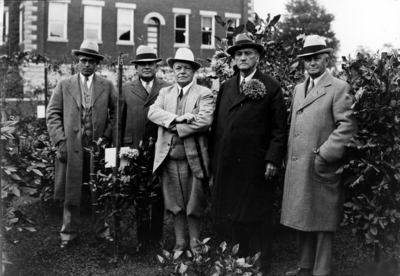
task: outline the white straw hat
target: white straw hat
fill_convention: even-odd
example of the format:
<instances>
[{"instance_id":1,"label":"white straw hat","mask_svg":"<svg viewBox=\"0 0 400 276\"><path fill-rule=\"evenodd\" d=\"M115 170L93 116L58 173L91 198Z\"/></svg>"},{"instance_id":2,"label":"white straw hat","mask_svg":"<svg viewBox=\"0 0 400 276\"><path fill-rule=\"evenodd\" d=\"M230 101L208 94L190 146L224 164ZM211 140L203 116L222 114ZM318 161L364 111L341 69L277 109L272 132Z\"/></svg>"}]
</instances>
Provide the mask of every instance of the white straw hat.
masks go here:
<instances>
[{"instance_id":1,"label":"white straw hat","mask_svg":"<svg viewBox=\"0 0 400 276\"><path fill-rule=\"evenodd\" d=\"M136 60L132 60L131 63L151 62L159 62L163 59L162 58L158 58L155 51L153 47L149 45L141 45L137 48L136 53Z\"/></svg>"},{"instance_id":2,"label":"white straw hat","mask_svg":"<svg viewBox=\"0 0 400 276\"><path fill-rule=\"evenodd\" d=\"M103 60L105 56L99 55L99 47L97 43L92 41L86 40L81 44L80 49L81 50L72 50L72 53L78 56L82 55L92 57L98 60Z\"/></svg>"},{"instance_id":3,"label":"white straw hat","mask_svg":"<svg viewBox=\"0 0 400 276\"><path fill-rule=\"evenodd\" d=\"M173 68L173 64L178 61L185 62L191 64L197 71L201 66L201 64L195 61L193 52L190 49L186 48L180 48L176 51L175 58L168 58L167 60L167 64L172 68Z\"/></svg>"}]
</instances>

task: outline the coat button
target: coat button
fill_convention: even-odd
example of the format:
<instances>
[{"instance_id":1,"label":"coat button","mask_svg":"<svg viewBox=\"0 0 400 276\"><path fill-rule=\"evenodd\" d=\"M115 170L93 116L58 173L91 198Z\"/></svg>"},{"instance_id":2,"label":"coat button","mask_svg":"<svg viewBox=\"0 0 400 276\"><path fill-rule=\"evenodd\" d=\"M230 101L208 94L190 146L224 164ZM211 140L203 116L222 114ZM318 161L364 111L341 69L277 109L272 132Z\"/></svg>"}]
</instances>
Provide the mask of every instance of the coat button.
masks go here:
<instances>
[{"instance_id":1,"label":"coat button","mask_svg":"<svg viewBox=\"0 0 400 276\"><path fill-rule=\"evenodd\" d=\"M297 161L298 159L298 158L293 156L292 159L293 161Z\"/></svg>"},{"instance_id":2,"label":"coat button","mask_svg":"<svg viewBox=\"0 0 400 276\"><path fill-rule=\"evenodd\" d=\"M75 127L74 130L76 132L78 132L78 128Z\"/></svg>"},{"instance_id":3,"label":"coat button","mask_svg":"<svg viewBox=\"0 0 400 276\"><path fill-rule=\"evenodd\" d=\"M294 135L295 138L299 136L298 132L297 134L296 132Z\"/></svg>"},{"instance_id":4,"label":"coat button","mask_svg":"<svg viewBox=\"0 0 400 276\"><path fill-rule=\"evenodd\" d=\"M298 113L296 114L300 114L304 111L300 110L296 112Z\"/></svg>"},{"instance_id":5,"label":"coat button","mask_svg":"<svg viewBox=\"0 0 400 276\"><path fill-rule=\"evenodd\" d=\"M79 150L77 149L76 148L75 153L79 153Z\"/></svg>"}]
</instances>

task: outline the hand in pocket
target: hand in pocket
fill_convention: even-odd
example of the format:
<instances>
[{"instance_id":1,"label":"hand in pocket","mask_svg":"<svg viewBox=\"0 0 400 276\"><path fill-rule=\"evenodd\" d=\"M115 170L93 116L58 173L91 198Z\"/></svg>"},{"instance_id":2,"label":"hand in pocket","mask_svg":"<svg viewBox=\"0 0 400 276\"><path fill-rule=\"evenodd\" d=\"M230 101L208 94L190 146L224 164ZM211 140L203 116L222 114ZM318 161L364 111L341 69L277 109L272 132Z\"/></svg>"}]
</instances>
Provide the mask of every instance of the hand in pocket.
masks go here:
<instances>
[{"instance_id":1,"label":"hand in pocket","mask_svg":"<svg viewBox=\"0 0 400 276\"><path fill-rule=\"evenodd\" d=\"M58 146L57 153L57 157L59 161L63 163L67 163L67 149L66 140L61 140L63 141L60 141Z\"/></svg>"}]
</instances>

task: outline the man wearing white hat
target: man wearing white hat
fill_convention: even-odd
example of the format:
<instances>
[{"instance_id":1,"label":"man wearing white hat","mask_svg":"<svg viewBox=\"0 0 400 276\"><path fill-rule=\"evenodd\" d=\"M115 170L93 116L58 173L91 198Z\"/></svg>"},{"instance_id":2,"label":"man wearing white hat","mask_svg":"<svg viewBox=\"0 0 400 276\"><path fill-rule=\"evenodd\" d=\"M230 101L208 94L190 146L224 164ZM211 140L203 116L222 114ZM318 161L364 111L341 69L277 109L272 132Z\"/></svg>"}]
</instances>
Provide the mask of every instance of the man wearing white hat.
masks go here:
<instances>
[{"instance_id":1,"label":"man wearing white hat","mask_svg":"<svg viewBox=\"0 0 400 276\"><path fill-rule=\"evenodd\" d=\"M213 96L210 89L196 84L194 76L201 65L195 61L193 53L188 48L179 48L176 53L175 58L169 58L167 62L174 72L177 83L172 86L161 89L158 98L150 108L148 116L151 121L158 125L158 137L153 171L160 171L161 180L166 210L173 215L174 228L176 239L175 251L184 251L186 247L185 234L186 219L189 227L190 247L193 253L197 253L196 240L200 238L201 216L207 206L203 186L210 174L210 162L207 150L207 134L212 123L214 108Z\"/></svg>"},{"instance_id":2,"label":"man wearing white hat","mask_svg":"<svg viewBox=\"0 0 400 276\"><path fill-rule=\"evenodd\" d=\"M298 56L303 59L305 68L309 75L305 82L296 86L294 90L291 108L291 124L288 143L287 160L281 218L281 223L297 230L298 261L296 270L287 272L286 275L329 275L331 271L333 238L334 231L338 230L342 215L343 193L343 184L341 175L336 173L341 165L341 160L345 152L346 145L357 132L357 123L352 109L353 99L350 93L350 87L347 83L332 76L326 69L332 49L327 47L324 40L316 35L310 35L306 37L302 51Z\"/></svg>"},{"instance_id":3,"label":"man wearing white hat","mask_svg":"<svg viewBox=\"0 0 400 276\"><path fill-rule=\"evenodd\" d=\"M157 65L163 59L157 57L154 49L148 45L141 45L137 48L136 55L136 59L131 61L135 66L138 78L131 82L124 84L122 88L123 101L121 115L122 113L122 145L138 149L141 142L147 146L151 137L156 142L158 126L150 121L147 116L149 108L155 101L161 89L172 84L156 77ZM150 207L141 205L136 208L137 226L137 233L138 243L135 247L136 252L142 252L150 243L158 247L162 245L164 206L161 190L157 191L161 200L151 205L151 213L147 211Z\"/></svg>"},{"instance_id":4,"label":"man wearing white hat","mask_svg":"<svg viewBox=\"0 0 400 276\"><path fill-rule=\"evenodd\" d=\"M229 48L228 52L234 59L240 73L222 84L218 93L212 131L212 162L213 174L212 203L212 217L230 220L232 224L232 239L234 245L239 244L238 256L246 258L261 252L257 265L265 275L271 271L273 212L273 198L276 175L283 162L286 140L286 108L280 84L270 76L262 73L257 68L262 53L264 49L263 45L256 43L246 34L238 34L235 45Z\"/></svg>"},{"instance_id":5,"label":"man wearing white hat","mask_svg":"<svg viewBox=\"0 0 400 276\"><path fill-rule=\"evenodd\" d=\"M64 208L61 235L61 249L67 249L73 242L77 240L80 217L80 206L82 184L90 182L91 160L90 153L83 148L91 148L93 142L102 137L105 144L112 140L113 124L117 96L112 82L94 73L100 60L104 58L98 51L97 43L85 40L81 45L80 50L71 50L78 58L78 73L68 78L60 80L52 94L47 110L47 127L53 144L57 149L57 156L55 166L55 199L64 200ZM97 194L91 188L92 200L93 233L96 237L106 241L113 241L109 232L109 228L104 219L104 209L97 202Z\"/></svg>"}]
</instances>

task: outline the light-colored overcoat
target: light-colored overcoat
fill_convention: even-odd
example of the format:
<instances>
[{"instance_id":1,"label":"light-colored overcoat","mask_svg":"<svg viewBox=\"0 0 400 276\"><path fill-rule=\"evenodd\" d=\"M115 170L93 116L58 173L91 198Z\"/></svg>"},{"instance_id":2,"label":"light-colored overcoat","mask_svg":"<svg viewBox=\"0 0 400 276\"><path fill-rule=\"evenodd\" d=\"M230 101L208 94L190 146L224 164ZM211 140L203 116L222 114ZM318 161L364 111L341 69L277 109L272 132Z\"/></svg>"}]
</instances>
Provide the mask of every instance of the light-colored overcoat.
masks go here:
<instances>
[{"instance_id":1,"label":"light-colored overcoat","mask_svg":"<svg viewBox=\"0 0 400 276\"><path fill-rule=\"evenodd\" d=\"M345 146L357 132L357 123L352 109L353 99L350 93L350 87L347 83L332 76L327 72L305 98L305 91L308 86L309 80L295 87L291 111L291 124L288 143L287 160L282 208L281 223L287 226L304 231L337 231L342 217L343 191L342 175L335 173L341 165L341 159L345 152Z\"/></svg>"},{"instance_id":2,"label":"light-colored overcoat","mask_svg":"<svg viewBox=\"0 0 400 276\"><path fill-rule=\"evenodd\" d=\"M67 162L63 163L56 159L55 170L55 199L65 200L67 204L80 205L83 165L83 155L84 149L82 145L82 135L81 112L83 108L78 74L75 75L59 81L55 89L52 94L47 110L47 126L53 146L56 146L60 140L66 140ZM111 142L112 136L112 122L114 119L115 109L117 98L116 92L112 82L96 74L93 79L92 112L93 140L97 141L101 137L106 136Z\"/></svg>"},{"instance_id":3,"label":"light-colored overcoat","mask_svg":"<svg viewBox=\"0 0 400 276\"><path fill-rule=\"evenodd\" d=\"M213 120L214 104L213 96L211 90L205 87L198 85L194 82L187 92L187 98L183 113L189 113L196 114L195 121L188 124L176 124L177 132L179 136L183 141L188 162L193 174L201 180L210 176L210 161L208 153L207 136L208 132ZM176 115L177 107L177 99L179 94L178 85L177 84L161 89L159 95L154 104L150 107L148 116L150 120L159 125L158 132L158 138L156 144L156 150L153 171L155 172L160 166L168 155L171 147L171 143L173 135L168 129L173 125L173 121L179 116Z\"/></svg>"}]
</instances>

